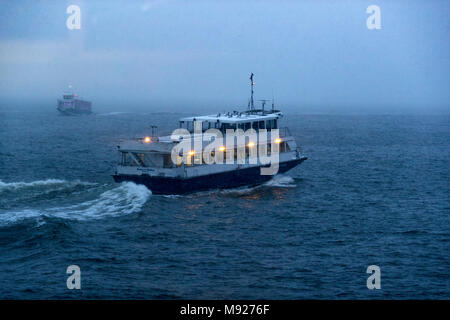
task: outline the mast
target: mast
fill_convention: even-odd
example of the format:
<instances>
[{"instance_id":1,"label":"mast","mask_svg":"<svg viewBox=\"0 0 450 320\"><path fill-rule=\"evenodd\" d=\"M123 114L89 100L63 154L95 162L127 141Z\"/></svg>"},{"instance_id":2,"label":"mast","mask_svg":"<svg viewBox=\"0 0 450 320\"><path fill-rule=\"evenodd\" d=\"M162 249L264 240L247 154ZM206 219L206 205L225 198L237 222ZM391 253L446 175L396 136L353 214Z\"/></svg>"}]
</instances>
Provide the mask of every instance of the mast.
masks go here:
<instances>
[{"instance_id":1,"label":"mast","mask_svg":"<svg viewBox=\"0 0 450 320\"><path fill-rule=\"evenodd\" d=\"M274 96L272 91L272 112L274 112Z\"/></svg>"},{"instance_id":2,"label":"mast","mask_svg":"<svg viewBox=\"0 0 450 320\"><path fill-rule=\"evenodd\" d=\"M152 137L157 137L157 128L159 128L155 125L151 125L151 131Z\"/></svg>"},{"instance_id":3,"label":"mast","mask_svg":"<svg viewBox=\"0 0 450 320\"><path fill-rule=\"evenodd\" d=\"M253 96L254 88L253 90L254 86L253 75L254 75L252 72L250 77L251 83L251 95L250 106L250 110L254 110L254 103Z\"/></svg>"},{"instance_id":4,"label":"mast","mask_svg":"<svg viewBox=\"0 0 450 320\"><path fill-rule=\"evenodd\" d=\"M265 106L266 102L271 101L267 99L262 99L257 101L261 101L262 105L262 110L263 116L265 111Z\"/></svg>"}]
</instances>

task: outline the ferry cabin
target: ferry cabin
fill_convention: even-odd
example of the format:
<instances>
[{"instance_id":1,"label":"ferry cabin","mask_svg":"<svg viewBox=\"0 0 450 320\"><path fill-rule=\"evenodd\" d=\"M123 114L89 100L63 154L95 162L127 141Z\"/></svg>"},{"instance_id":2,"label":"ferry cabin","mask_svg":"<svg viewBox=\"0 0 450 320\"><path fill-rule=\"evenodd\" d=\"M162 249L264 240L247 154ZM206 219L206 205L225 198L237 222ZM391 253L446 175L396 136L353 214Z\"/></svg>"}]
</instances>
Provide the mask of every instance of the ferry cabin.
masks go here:
<instances>
[{"instance_id":1,"label":"ferry cabin","mask_svg":"<svg viewBox=\"0 0 450 320\"><path fill-rule=\"evenodd\" d=\"M266 129L268 134L267 141L271 141L271 129L278 129L278 119L283 116L280 111L272 112L254 110L250 112L235 112L206 116L184 118L179 120L179 128L185 129L192 134L188 137L182 137L191 139L193 145L197 138L202 146L201 152L193 150L184 155L179 154L175 163L173 163L171 155L172 150L179 141L173 141L170 136L158 137L149 137L122 142L118 147L121 155L119 169L130 174L137 171L140 173L145 172L165 176L189 176L189 172L184 172L184 167L197 167L201 165L205 166L205 159L222 157L222 163L230 164L228 159L234 159L234 165L224 167L217 169L210 168L207 172L219 170L230 170L237 169L243 165L259 165L251 160L252 156L257 158L259 145L257 141L247 142L245 146L236 146L229 151L225 147L226 129L240 129L246 131L251 128L258 132L262 129ZM267 156L271 155L272 148L277 147L279 154L279 161L288 160L299 155L297 144L287 128L280 128L279 136L266 146ZM209 129L217 129L222 132L224 139L224 146L218 148L218 156L214 151L210 153L202 152L210 142L201 135L194 134L194 122L202 122L202 133ZM202 174L196 170L195 174ZM175 171L174 168L182 168ZM245 163L241 162L243 158ZM208 167L217 167L209 165Z\"/></svg>"},{"instance_id":2,"label":"ferry cabin","mask_svg":"<svg viewBox=\"0 0 450 320\"><path fill-rule=\"evenodd\" d=\"M238 112L236 111L223 114L220 113L214 116L205 116L184 118L179 120L179 128L187 129L190 132L194 132L194 121L201 121L203 131L214 128L220 130L224 135L227 129L241 129L245 131L252 128L257 131L261 129L265 129L269 131L278 128L278 120L282 115L280 111L271 113L261 110L255 110L251 113L247 112Z\"/></svg>"}]
</instances>

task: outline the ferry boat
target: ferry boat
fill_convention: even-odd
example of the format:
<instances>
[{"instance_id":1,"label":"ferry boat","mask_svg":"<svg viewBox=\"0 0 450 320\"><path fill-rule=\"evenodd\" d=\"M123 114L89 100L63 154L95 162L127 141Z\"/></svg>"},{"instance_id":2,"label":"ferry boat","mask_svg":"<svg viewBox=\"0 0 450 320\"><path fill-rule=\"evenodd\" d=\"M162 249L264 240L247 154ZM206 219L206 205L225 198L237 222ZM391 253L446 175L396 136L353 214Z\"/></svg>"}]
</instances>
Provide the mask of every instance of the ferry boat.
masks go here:
<instances>
[{"instance_id":1,"label":"ferry boat","mask_svg":"<svg viewBox=\"0 0 450 320\"><path fill-rule=\"evenodd\" d=\"M251 97L247 110L240 112L236 111L211 115L183 118L179 120L179 128L170 135L160 136L155 135L156 127L152 125L152 134L146 137L120 141L118 148L120 159L113 176L116 182L130 181L147 186L155 194L184 194L212 189L224 189L258 185L270 180L276 174L284 173L298 165L306 159L287 127L279 128L279 122L283 115L280 110L276 110L272 98L272 109L265 110L266 99L259 110L254 107L253 94L253 74L251 74ZM236 135L237 131L245 135ZM269 161L271 156L273 161Z\"/></svg>"},{"instance_id":2,"label":"ferry boat","mask_svg":"<svg viewBox=\"0 0 450 320\"><path fill-rule=\"evenodd\" d=\"M57 99L57 109L61 114L66 115L92 114L92 103L89 101L82 100L78 98L78 95L72 92L72 85L68 85L69 90L63 94L62 99Z\"/></svg>"}]
</instances>

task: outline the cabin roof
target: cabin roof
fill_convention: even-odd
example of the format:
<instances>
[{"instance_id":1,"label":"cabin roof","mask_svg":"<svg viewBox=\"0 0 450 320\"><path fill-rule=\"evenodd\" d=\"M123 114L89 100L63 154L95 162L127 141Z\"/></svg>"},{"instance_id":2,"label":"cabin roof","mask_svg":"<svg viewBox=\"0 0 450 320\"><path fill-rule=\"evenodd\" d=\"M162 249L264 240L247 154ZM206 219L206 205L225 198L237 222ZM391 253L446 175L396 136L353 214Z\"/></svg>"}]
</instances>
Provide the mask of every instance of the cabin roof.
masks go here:
<instances>
[{"instance_id":1,"label":"cabin roof","mask_svg":"<svg viewBox=\"0 0 450 320\"><path fill-rule=\"evenodd\" d=\"M262 121L276 119L282 117L282 113L278 111L279 112L270 113L268 112L263 114L261 113L247 113L241 112L219 113L214 115L198 116L182 118L181 117L180 121L201 121L210 122L233 123L239 123L257 121Z\"/></svg>"}]
</instances>

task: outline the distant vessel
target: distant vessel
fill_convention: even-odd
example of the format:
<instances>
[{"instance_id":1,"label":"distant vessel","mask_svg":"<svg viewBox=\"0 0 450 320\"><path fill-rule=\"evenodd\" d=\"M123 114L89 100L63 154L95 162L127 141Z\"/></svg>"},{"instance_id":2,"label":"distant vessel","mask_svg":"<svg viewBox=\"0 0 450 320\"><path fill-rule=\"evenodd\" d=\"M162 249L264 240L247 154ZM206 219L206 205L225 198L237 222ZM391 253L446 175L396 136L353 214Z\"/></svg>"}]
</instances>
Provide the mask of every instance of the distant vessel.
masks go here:
<instances>
[{"instance_id":1,"label":"distant vessel","mask_svg":"<svg viewBox=\"0 0 450 320\"><path fill-rule=\"evenodd\" d=\"M236 111L205 116L192 117L180 119L178 129L170 136L156 136L155 131L156 127L152 125L152 135L147 137L121 141L118 146L120 161L113 176L115 182L130 181L147 186L155 194L182 194L211 189L222 189L257 185L268 181L276 174L288 171L307 159L301 152L288 128L279 129L278 121L283 116L281 112L275 109L273 98L271 110L264 110L266 100L262 100L262 109L255 109L253 102L253 73L250 77L251 83L251 97L247 111L240 112ZM262 173L262 168L271 169L273 163L268 164L264 157L260 157L261 151L267 155L276 157L276 170L272 173ZM222 163L203 163L210 157L222 159ZM211 140L219 142L214 149L209 149ZM182 143L189 152L180 152L178 148ZM236 137L235 132L245 132L244 137L240 139ZM232 140L234 144L230 147L227 143ZM256 135L249 135L251 131L259 133ZM221 139L217 140L219 135Z\"/></svg>"},{"instance_id":2,"label":"distant vessel","mask_svg":"<svg viewBox=\"0 0 450 320\"><path fill-rule=\"evenodd\" d=\"M57 109L61 114L65 115L92 114L91 102L79 99L78 100L78 95L72 92L72 85L68 85L69 90L63 94L63 99L57 99Z\"/></svg>"}]
</instances>

